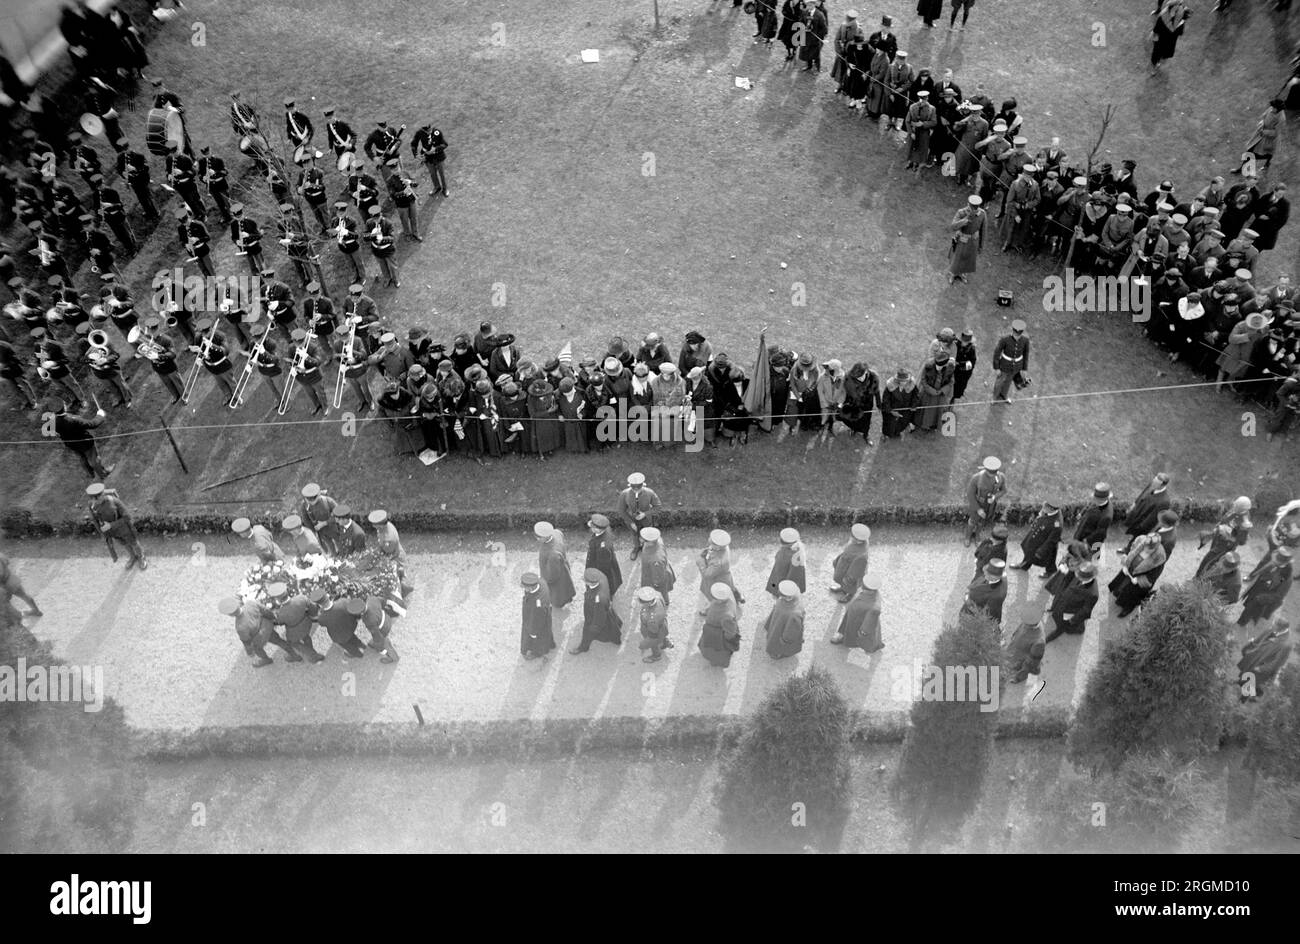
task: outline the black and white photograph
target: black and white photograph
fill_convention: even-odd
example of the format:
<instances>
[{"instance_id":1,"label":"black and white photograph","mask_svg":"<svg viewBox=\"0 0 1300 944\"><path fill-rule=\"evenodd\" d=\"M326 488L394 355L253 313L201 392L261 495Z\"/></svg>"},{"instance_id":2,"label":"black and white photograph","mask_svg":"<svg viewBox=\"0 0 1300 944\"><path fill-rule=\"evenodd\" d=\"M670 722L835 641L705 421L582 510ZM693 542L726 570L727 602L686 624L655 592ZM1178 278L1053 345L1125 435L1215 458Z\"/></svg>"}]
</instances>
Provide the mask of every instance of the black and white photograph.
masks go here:
<instances>
[{"instance_id":1,"label":"black and white photograph","mask_svg":"<svg viewBox=\"0 0 1300 944\"><path fill-rule=\"evenodd\" d=\"M41 914L148 918L141 894L108 895L114 861L179 876L227 854L1068 855L1088 873L1080 920L1250 918L1253 888L1230 856L1300 850L1300 349L1300 226L1291 222L1289 184L1300 181L1300 24L1289 0L923 0L886 5L835 0L0 0L0 833L0 852L58 855ZM216 891L196 884L187 907L220 908Z\"/></svg>"}]
</instances>

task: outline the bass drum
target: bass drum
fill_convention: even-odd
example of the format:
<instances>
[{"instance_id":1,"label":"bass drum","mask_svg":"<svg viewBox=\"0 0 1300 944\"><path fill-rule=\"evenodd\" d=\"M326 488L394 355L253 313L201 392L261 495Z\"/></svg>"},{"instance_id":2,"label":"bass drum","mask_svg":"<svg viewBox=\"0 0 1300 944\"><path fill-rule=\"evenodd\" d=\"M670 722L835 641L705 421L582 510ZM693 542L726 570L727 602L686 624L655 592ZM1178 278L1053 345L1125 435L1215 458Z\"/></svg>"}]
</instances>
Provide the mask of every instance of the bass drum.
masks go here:
<instances>
[{"instance_id":1,"label":"bass drum","mask_svg":"<svg viewBox=\"0 0 1300 944\"><path fill-rule=\"evenodd\" d=\"M348 150L339 155L337 163L337 169L343 173L350 173L356 164L356 156L355 152Z\"/></svg>"},{"instance_id":2,"label":"bass drum","mask_svg":"<svg viewBox=\"0 0 1300 944\"><path fill-rule=\"evenodd\" d=\"M146 146L150 153L160 156L165 156L173 152L184 148L184 126L180 113L170 108L154 108L149 111L146 121Z\"/></svg>"}]
</instances>

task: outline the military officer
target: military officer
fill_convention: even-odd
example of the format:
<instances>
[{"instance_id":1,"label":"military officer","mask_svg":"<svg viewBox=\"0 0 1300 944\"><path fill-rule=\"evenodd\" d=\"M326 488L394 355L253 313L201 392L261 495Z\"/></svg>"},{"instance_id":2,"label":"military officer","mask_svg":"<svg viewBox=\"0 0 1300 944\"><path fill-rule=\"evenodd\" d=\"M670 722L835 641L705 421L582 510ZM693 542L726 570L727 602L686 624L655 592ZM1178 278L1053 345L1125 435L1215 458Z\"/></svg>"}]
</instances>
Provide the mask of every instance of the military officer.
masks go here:
<instances>
[{"instance_id":1,"label":"military officer","mask_svg":"<svg viewBox=\"0 0 1300 944\"><path fill-rule=\"evenodd\" d=\"M104 538L112 561L116 563L118 559L115 542L120 542L130 555L126 566L128 570L137 565L142 571L147 569L147 562L135 531L129 512L115 490L109 489L101 482L96 482L85 488L90 500L88 506L92 522Z\"/></svg>"},{"instance_id":2,"label":"military officer","mask_svg":"<svg viewBox=\"0 0 1300 944\"><path fill-rule=\"evenodd\" d=\"M281 522L281 528L290 535L297 556L322 553L322 548L319 540L315 532L305 527L301 518L298 514L291 514L284 517Z\"/></svg>"},{"instance_id":3,"label":"military officer","mask_svg":"<svg viewBox=\"0 0 1300 944\"><path fill-rule=\"evenodd\" d=\"M331 554L338 552L332 534L333 514L339 503L315 482L309 482L301 488L301 500L299 504L300 518L304 526L310 528L317 536L324 551Z\"/></svg>"},{"instance_id":4,"label":"military officer","mask_svg":"<svg viewBox=\"0 0 1300 944\"><path fill-rule=\"evenodd\" d=\"M390 639L393 619L385 608L383 600L375 596L369 596L365 602L365 608L361 618L371 638L367 645L372 649L381 653L381 663L394 663L400 658Z\"/></svg>"},{"instance_id":5,"label":"military officer","mask_svg":"<svg viewBox=\"0 0 1300 944\"><path fill-rule=\"evenodd\" d=\"M355 659L364 657L364 648L356 633L361 617L365 611L365 602L359 598L351 597L330 601L325 598L324 590L316 590L320 598L312 602L320 609L316 621L325 628L331 640L342 649L345 657Z\"/></svg>"},{"instance_id":6,"label":"military officer","mask_svg":"<svg viewBox=\"0 0 1300 944\"><path fill-rule=\"evenodd\" d=\"M618 513L633 535L633 549L629 558L635 560L640 554L643 546L642 529L654 527L657 513L663 504L656 492L645 485L645 475L639 472L634 472L627 477L627 487L619 494Z\"/></svg>"},{"instance_id":7,"label":"military officer","mask_svg":"<svg viewBox=\"0 0 1300 944\"><path fill-rule=\"evenodd\" d=\"M1002 463L997 456L989 456L984 459L981 469L974 474L969 481L967 491L968 516L965 545L969 546L978 540L981 530L986 526L992 524L996 513L997 503L1006 490L1005 477L1001 471Z\"/></svg>"},{"instance_id":8,"label":"military officer","mask_svg":"<svg viewBox=\"0 0 1300 944\"><path fill-rule=\"evenodd\" d=\"M993 354L993 369L997 375L993 392L995 400L1007 402L1009 393L1014 380L1018 387L1027 382L1030 343L1026 333L1026 325L1023 320L1017 319L1012 322L1011 332L1000 338Z\"/></svg>"}]
</instances>

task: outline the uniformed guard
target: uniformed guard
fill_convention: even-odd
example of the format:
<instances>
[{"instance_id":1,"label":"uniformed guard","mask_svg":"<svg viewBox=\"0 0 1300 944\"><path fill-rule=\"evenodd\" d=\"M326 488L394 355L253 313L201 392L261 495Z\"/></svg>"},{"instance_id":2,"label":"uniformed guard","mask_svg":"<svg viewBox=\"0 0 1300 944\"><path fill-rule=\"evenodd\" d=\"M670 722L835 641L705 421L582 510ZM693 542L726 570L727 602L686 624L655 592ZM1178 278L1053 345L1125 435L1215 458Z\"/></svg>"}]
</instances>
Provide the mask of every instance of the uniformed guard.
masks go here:
<instances>
[{"instance_id":1,"label":"uniformed guard","mask_svg":"<svg viewBox=\"0 0 1300 944\"><path fill-rule=\"evenodd\" d=\"M337 547L332 537L333 514L338 504L332 497L315 482L310 482L302 487L299 505L300 517L304 526L310 528L316 535L324 551L331 554L337 553Z\"/></svg>"},{"instance_id":2,"label":"uniformed guard","mask_svg":"<svg viewBox=\"0 0 1300 944\"><path fill-rule=\"evenodd\" d=\"M994 351L993 358L993 369L997 375L993 392L994 400L1006 402L1013 383L1019 389L1028 384L1027 372L1029 361L1029 340L1026 334L1026 325L1023 320L1017 319L1012 322L1011 332L1001 337Z\"/></svg>"},{"instance_id":3,"label":"uniformed guard","mask_svg":"<svg viewBox=\"0 0 1300 944\"><path fill-rule=\"evenodd\" d=\"M243 600L233 596L224 598L218 604L219 613L234 618L236 632L247 654L255 658L253 666L258 668L273 664L265 649L267 642L286 651L286 662L299 662L303 661L290 644L276 631L272 611L254 599Z\"/></svg>"},{"instance_id":4,"label":"uniformed guard","mask_svg":"<svg viewBox=\"0 0 1300 944\"><path fill-rule=\"evenodd\" d=\"M658 511L663 504L654 490L646 487L644 474L636 472L627 477L627 487L619 494L618 513L633 535L633 549L629 557L634 561L640 554L643 546L642 529L654 527Z\"/></svg>"},{"instance_id":5,"label":"uniformed guard","mask_svg":"<svg viewBox=\"0 0 1300 944\"><path fill-rule=\"evenodd\" d=\"M379 206L372 206L369 211L370 215L367 227L366 238L373 254L379 265L382 274L376 276L375 281L386 280L387 285L395 288L400 286L395 258L395 243L392 224L383 215Z\"/></svg>"},{"instance_id":6,"label":"uniformed guard","mask_svg":"<svg viewBox=\"0 0 1300 944\"><path fill-rule=\"evenodd\" d=\"M251 542L252 546L262 563L270 563L286 560L286 555L267 528L259 524L254 524L246 517L240 517L231 522L231 529L234 534L243 539Z\"/></svg>"},{"instance_id":7,"label":"uniformed guard","mask_svg":"<svg viewBox=\"0 0 1300 944\"><path fill-rule=\"evenodd\" d=\"M102 482L96 482L86 487L86 493L90 498L88 507L92 522L104 538L112 561L116 563L118 559L115 542L120 542L130 555L126 566L128 570L137 565L142 571L147 569L147 563L128 511L115 490L107 488Z\"/></svg>"}]
</instances>

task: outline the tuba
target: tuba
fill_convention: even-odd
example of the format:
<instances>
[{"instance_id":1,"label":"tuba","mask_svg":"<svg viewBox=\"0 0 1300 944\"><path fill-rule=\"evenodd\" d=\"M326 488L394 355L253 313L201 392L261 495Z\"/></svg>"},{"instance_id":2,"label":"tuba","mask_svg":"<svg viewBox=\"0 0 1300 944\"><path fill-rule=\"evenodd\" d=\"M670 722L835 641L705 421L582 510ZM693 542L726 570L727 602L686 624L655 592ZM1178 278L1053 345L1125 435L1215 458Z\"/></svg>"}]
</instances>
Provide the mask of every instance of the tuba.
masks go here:
<instances>
[{"instance_id":1,"label":"tuba","mask_svg":"<svg viewBox=\"0 0 1300 944\"><path fill-rule=\"evenodd\" d=\"M88 347L87 358L92 367L105 368L111 361L114 354L111 350L107 333L103 330L97 328L90 331L87 336Z\"/></svg>"}]
</instances>

